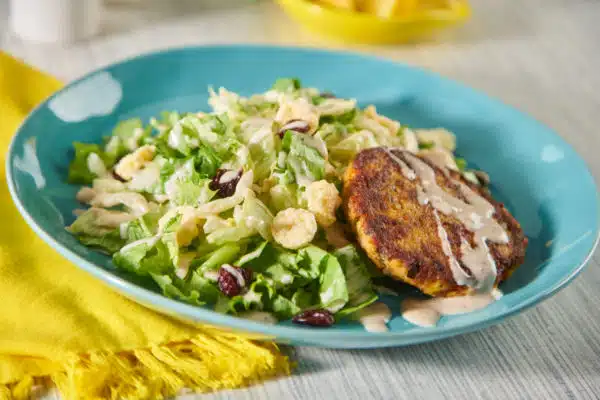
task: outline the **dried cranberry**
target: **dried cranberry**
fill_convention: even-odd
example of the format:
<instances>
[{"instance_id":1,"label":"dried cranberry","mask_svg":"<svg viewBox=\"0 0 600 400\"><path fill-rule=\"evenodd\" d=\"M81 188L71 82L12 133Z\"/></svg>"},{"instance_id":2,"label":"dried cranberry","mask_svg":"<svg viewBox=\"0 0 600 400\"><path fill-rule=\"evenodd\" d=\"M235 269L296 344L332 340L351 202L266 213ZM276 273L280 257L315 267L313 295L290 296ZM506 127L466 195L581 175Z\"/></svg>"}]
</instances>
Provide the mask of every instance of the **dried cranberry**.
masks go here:
<instances>
[{"instance_id":1,"label":"dried cranberry","mask_svg":"<svg viewBox=\"0 0 600 400\"><path fill-rule=\"evenodd\" d=\"M242 174L242 170L235 172L230 170L224 169L218 169L215 176L209 184L209 188L212 190L217 191L217 197L223 198L232 196L235 192L236 186L240 179Z\"/></svg>"},{"instance_id":2,"label":"dried cranberry","mask_svg":"<svg viewBox=\"0 0 600 400\"><path fill-rule=\"evenodd\" d=\"M286 122L281 128L278 132L278 134L282 139L285 134L285 132L289 130L301 133L306 133L310 131L310 127L309 123L303 120L295 119Z\"/></svg>"},{"instance_id":3,"label":"dried cranberry","mask_svg":"<svg viewBox=\"0 0 600 400\"><path fill-rule=\"evenodd\" d=\"M295 323L313 326L322 327L327 327L333 325L335 321L333 315L329 311L322 309L318 309L314 310L308 310L300 313L293 317L292 321Z\"/></svg>"},{"instance_id":4,"label":"dried cranberry","mask_svg":"<svg viewBox=\"0 0 600 400\"><path fill-rule=\"evenodd\" d=\"M217 281L220 290L228 297L232 297L240 294L244 288L248 286L252 279L252 270L248 268L236 267L237 266L224 265L219 269L219 273ZM233 271L237 271L241 275L243 279L239 279Z\"/></svg>"}]
</instances>

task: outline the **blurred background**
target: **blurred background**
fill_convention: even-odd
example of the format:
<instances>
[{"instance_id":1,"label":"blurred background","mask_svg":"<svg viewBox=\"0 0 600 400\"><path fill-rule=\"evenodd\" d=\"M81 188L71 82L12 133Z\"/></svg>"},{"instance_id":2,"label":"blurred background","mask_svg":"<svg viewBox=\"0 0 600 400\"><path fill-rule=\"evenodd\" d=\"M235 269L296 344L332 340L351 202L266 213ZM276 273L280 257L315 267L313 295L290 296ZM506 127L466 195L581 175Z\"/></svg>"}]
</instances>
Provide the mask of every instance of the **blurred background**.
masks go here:
<instances>
[{"instance_id":1,"label":"blurred background","mask_svg":"<svg viewBox=\"0 0 600 400\"><path fill-rule=\"evenodd\" d=\"M364 9L366 0L255 0L0 0L0 48L64 80L70 80L93 69L134 55L159 49L189 45L236 43L252 43L307 46L364 52L427 68L482 90L532 114L560 132L569 132L572 128L571 115L577 115L582 129L595 130L594 118L584 118L597 112L590 101L568 101L573 98L594 97L594 87L600 87L600 75L591 59L600 49L600 31L597 19L600 14L600 2L593 0L531 0L520 2L501 0L442 1L372 0L388 17L380 17L377 10L370 12L371 17L398 22L400 31L410 16L399 5L434 7L442 3L447 10L444 18L448 19L447 9L466 4L470 11L448 26L430 35L413 39L408 42L385 44L362 43L358 40L328 36L317 27L298 23L301 14L312 7L322 10L309 15L331 14L356 17L366 11L347 11L348 5ZM10 30L9 15L9 2L18 3L31 20L20 28L26 31L39 24L31 21L51 14L50 10L73 4L98 3L101 10L93 19L98 20L98 33L66 43L39 43L21 38ZM353 32L355 36L373 29L372 21L354 21ZM590 145L577 149L594 159ZM69 17L62 16L64 21L78 18L75 13ZM297 6L293 15L291 2ZM336 26L343 23L333 19ZM580 84L583 76L586 84Z\"/></svg>"},{"instance_id":2,"label":"blurred background","mask_svg":"<svg viewBox=\"0 0 600 400\"><path fill-rule=\"evenodd\" d=\"M596 59L600 49L600 23L600 2L593 0L531 0L520 2L504 0L338 0L0 0L0 48L66 81L73 79L95 68L145 52L188 45L246 43L305 46L356 51L372 54L423 67L464 82L521 109L546 123L568 139L575 125L589 132L596 130L597 97L595 91L600 85ZM81 22L95 3L97 10L87 17L97 22L97 31L88 36L61 42L25 40L15 30L35 33L43 39L52 39L57 33L38 21L62 21L59 26L68 31L72 20ZM416 37L402 38L402 31L435 19L449 22ZM590 162L600 167L592 145L572 143ZM25 16L25 23L20 17L16 28L9 23L10 2ZM74 9L73 13L52 13L58 9ZM373 38L373 29L384 29ZM376 43L387 38L390 44Z\"/></svg>"}]
</instances>

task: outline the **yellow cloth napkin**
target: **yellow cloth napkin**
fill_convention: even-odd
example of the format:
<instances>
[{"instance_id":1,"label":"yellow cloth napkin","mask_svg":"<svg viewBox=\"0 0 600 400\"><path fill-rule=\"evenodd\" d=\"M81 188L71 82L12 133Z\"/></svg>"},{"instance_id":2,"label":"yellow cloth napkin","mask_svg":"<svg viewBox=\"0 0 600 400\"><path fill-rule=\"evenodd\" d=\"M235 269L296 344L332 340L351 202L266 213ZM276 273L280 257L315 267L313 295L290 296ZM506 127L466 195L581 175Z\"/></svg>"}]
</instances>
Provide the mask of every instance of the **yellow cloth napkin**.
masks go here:
<instances>
[{"instance_id":1,"label":"yellow cloth napkin","mask_svg":"<svg viewBox=\"0 0 600 400\"><path fill-rule=\"evenodd\" d=\"M0 52L0 192L0 299L0 399L27 398L32 387L38 383L54 383L66 399L157 399L173 395L184 388L207 391L244 386L279 374L289 374L290 364L273 343L252 341L249 336L242 336L208 327L191 326L158 314L124 298L65 260L37 237L21 218L11 200L5 180L5 157L11 136L30 109L60 87L59 82Z\"/></svg>"}]
</instances>

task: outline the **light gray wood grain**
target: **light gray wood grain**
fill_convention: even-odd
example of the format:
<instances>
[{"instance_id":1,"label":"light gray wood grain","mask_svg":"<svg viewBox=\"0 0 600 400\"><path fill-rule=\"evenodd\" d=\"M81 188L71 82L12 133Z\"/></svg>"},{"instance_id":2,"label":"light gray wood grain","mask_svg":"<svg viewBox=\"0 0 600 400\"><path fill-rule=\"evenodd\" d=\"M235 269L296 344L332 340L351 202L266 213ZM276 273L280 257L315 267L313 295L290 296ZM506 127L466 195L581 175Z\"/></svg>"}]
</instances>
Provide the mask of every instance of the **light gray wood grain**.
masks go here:
<instances>
[{"instance_id":1,"label":"light gray wood grain","mask_svg":"<svg viewBox=\"0 0 600 400\"><path fill-rule=\"evenodd\" d=\"M597 155L600 144L600 2L593 0L532 0L516 2L508 0L473 0L475 11L473 21L441 40L416 46L393 47L349 46L327 42L303 32L290 23L276 7L267 2L233 1L175 1L147 0L140 5L112 6L108 13L110 20L102 36L91 41L66 47L25 44L10 36L3 37L0 47L65 80L70 80L92 69L142 52L182 45L214 43L264 43L306 45L362 51L428 68L477 88L525 111L556 130L582 154L596 177L600 176L600 159ZM582 274L571 286L537 307L492 328L439 342L394 349L355 351L341 351L307 348L294 349L300 365L294 376L247 389L204 396L219 399L439 399L443 398L520 399L532 398L549 399L600 398L600 257L596 255ZM198 397L189 395L180 398L190 400Z\"/></svg>"}]
</instances>

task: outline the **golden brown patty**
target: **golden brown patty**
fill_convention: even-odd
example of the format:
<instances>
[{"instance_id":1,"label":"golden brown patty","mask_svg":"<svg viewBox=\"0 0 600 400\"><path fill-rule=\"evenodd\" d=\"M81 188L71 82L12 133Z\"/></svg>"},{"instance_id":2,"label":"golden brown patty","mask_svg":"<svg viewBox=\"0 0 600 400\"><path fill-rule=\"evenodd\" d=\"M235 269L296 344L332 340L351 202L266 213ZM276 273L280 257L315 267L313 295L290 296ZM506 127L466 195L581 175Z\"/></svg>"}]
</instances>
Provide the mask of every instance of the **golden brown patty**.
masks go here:
<instances>
[{"instance_id":1,"label":"golden brown patty","mask_svg":"<svg viewBox=\"0 0 600 400\"><path fill-rule=\"evenodd\" d=\"M382 148L372 148L360 152L345 171L343 196L346 215L356 234L360 244L377 267L387 275L415 286L425 293L434 296L452 296L466 294L472 290L468 287L459 285L454 281L448 258L443 250L433 207L429 204L421 205L417 198L417 187L419 179L409 180L403 174L399 164ZM496 284L507 278L524 260L527 240L519 224L501 203L496 202L484 189L465 180L458 172L450 171L450 176L455 180L461 181L490 202L495 208L495 218L508 234L509 243L501 244L488 242L490 253L496 262L497 272ZM473 244L473 233L465 228L457 218L439 212L438 214L456 258L461 259L461 236ZM435 170L437 184L453 196L465 199L454 184L439 168L420 158ZM403 159L403 150L392 150L396 157Z\"/></svg>"}]
</instances>

